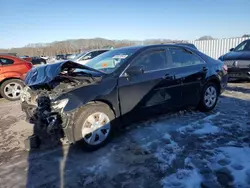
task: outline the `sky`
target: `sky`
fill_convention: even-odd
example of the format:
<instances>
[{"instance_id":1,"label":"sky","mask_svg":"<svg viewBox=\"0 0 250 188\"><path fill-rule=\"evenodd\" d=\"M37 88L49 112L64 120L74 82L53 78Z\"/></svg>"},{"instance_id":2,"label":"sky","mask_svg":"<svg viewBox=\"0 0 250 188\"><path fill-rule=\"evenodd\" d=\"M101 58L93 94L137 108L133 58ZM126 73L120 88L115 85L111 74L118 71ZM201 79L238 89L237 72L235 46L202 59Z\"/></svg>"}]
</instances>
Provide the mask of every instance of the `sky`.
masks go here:
<instances>
[{"instance_id":1,"label":"sky","mask_svg":"<svg viewBox=\"0 0 250 188\"><path fill-rule=\"evenodd\" d=\"M250 0L149 0L92 0L0 0L0 48L21 47L31 43L45 43L69 39L90 38L100 37L110 39L121 39L140 40L157 38L188 40L193 40L205 35L210 35L216 38L225 38L242 36L244 34L250 34Z\"/></svg>"}]
</instances>

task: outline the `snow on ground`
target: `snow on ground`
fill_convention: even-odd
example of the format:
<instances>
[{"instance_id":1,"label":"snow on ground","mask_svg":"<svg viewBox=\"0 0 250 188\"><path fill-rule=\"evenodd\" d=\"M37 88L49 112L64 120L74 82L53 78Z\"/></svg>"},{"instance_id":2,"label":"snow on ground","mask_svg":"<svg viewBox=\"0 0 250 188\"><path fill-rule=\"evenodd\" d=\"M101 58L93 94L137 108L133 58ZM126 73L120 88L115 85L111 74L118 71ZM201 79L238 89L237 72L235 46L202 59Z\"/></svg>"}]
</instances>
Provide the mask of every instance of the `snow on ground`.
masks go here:
<instances>
[{"instance_id":1,"label":"snow on ground","mask_svg":"<svg viewBox=\"0 0 250 188\"><path fill-rule=\"evenodd\" d=\"M250 148L248 147L241 147L243 148L235 147L218 147L217 150L218 154L214 156L213 160L216 160L212 163L210 163L211 168L214 170L220 171L222 168L228 176L232 176L234 180L233 181L234 185L238 187L250 187L250 160L249 156L250 152Z\"/></svg>"},{"instance_id":2,"label":"snow on ground","mask_svg":"<svg viewBox=\"0 0 250 188\"><path fill-rule=\"evenodd\" d=\"M178 187L193 188L199 188L202 181L202 178L200 174L195 170L179 169L176 173L171 175L167 177L162 180L162 184L164 188L174 188Z\"/></svg>"},{"instance_id":3,"label":"snow on ground","mask_svg":"<svg viewBox=\"0 0 250 188\"><path fill-rule=\"evenodd\" d=\"M133 187L155 188L159 187L174 188L208 188L237 187L246 188L250 187L250 116L250 94L249 90L250 84L231 84L229 90L225 92L219 101L217 106L212 112L204 113L193 111L186 111L165 115L144 123L137 123L126 128L106 146L95 152L87 153L74 146L61 146L52 150L23 152L20 143L14 144L17 139L21 140L27 136L29 125L23 121L24 117L20 110L20 106L16 103L5 102L1 101L0 116L0 183L1 187L105 187ZM240 88L240 93L236 91Z\"/></svg>"},{"instance_id":4,"label":"snow on ground","mask_svg":"<svg viewBox=\"0 0 250 188\"><path fill-rule=\"evenodd\" d=\"M205 134L212 134L217 133L219 132L219 128L216 126L212 125L209 123L205 123L201 129L198 129L194 131L194 134L202 134L200 135Z\"/></svg>"}]
</instances>

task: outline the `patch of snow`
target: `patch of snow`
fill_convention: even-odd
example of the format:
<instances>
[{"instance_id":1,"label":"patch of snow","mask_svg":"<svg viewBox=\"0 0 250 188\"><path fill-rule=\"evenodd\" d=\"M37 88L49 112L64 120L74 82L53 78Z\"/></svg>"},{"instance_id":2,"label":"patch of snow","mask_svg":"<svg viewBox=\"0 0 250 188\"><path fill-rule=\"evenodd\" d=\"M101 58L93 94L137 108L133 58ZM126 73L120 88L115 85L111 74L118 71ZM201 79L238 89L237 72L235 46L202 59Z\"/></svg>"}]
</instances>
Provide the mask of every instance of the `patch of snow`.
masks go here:
<instances>
[{"instance_id":1,"label":"patch of snow","mask_svg":"<svg viewBox=\"0 0 250 188\"><path fill-rule=\"evenodd\" d=\"M144 148L149 151L152 152L155 157L156 158L162 163L160 167L163 171L164 171L171 166L173 162L176 158L177 154L181 152L183 150L179 146L175 141L171 139L171 135L170 135L166 133L162 138L169 141L168 142L168 143L163 142L165 141L155 140L144 145L143 148Z\"/></svg>"},{"instance_id":2,"label":"patch of snow","mask_svg":"<svg viewBox=\"0 0 250 188\"><path fill-rule=\"evenodd\" d=\"M215 118L216 117L220 115L220 112L215 113L217 114L213 114L208 116L202 119L205 121L208 121Z\"/></svg>"},{"instance_id":3,"label":"patch of snow","mask_svg":"<svg viewBox=\"0 0 250 188\"><path fill-rule=\"evenodd\" d=\"M202 128L201 126L201 128L194 131L193 133L196 134L212 134L217 133L221 130L216 126L214 126L209 123L205 123L204 123Z\"/></svg>"},{"instance_id":4,"label":"patch of snow","mask_svg":"<svg viewBox=\"0 0 250 188\"><path fill-rule=\"evenodd\" d=\"M171 139L171 135L167 133L162 137L165 139Z\"/></svg>"},{"instance_id":5,"label":"patch of snow","mask_svg":"<svg viewBox=\"0 0 250 188\"><path fill-rule=\"evenodd\" d=\"M205 131L205 132L209 130L212 131L218 131L216 130L215 130L215 126L211 127L211 124L209 127L210 120L218 116L219 114L220 116L220 112L215 113L217 114L213 114L206 117L202 119L195 121L188 125L180 128L178 130L180 133L185 134L187 132L192 132L201 127L206 128L203 131ZM199 133L199 131L198 131L194 134L205 134L209 133L210 132L204 133L202 133L202 131Z\"/></svg>"},{"instance_id":6,"label":"patch of snow","mask_svg":"<svg viewBox=\"0 0 250 188\"><path fill-rule=\"evenodd\" d=\"M89 166L86 168L89 172L95 173L97 175L103 173L103 172L108 170L111 165L109 158L110 155L105 156L101 157L100 157L95 165Z\"/></svg>"},{"instance_id":7,"label":"patch of snow","mask_svg":"<svg viewBox=\"0 0 250 188\"><path fill-rule=\"evenodd\" d=\"M172 151L167 151L163 148L159 150L158 149L157 154L156 152L154 156L158 159L158 160L162 162L168 167L172 165L172 163L176 158L176 153L172 153Z\"/></svg>"},{"instance_id":8,"label":"patch of snow","mask_svg":"<svg viewBox=\"0 0 250 188\"><path fill-rule=\"evenodd\" d=\"M161 182L164 188L175 188L179 187L184 188L200 188L200 185L202 181L202 177L201 176L196 169L191 170L183 169L179 169L177 172L169 176L164 178Z\"/></svg>"},{"instance_id":9,"label":"patch of snow","mask_svg":"<svg viewBox=\"0 0 250 188\"><path fill-rule=\"evenodd\" d=\"M250 148L248 147L238 148L240 147L221 147L217 149L217 150L221 152L216 156L217 160L224 158L230 161L230 163L224 167L226 167L229 169L232 174L234 178L234 183L236 187L249 187L250 185L250 159L249 155L250 153ZM213 167L216 171L215 167L216 168L218 169L221 166L218 164L212 164Z\"/></svg>"}]
</instances>

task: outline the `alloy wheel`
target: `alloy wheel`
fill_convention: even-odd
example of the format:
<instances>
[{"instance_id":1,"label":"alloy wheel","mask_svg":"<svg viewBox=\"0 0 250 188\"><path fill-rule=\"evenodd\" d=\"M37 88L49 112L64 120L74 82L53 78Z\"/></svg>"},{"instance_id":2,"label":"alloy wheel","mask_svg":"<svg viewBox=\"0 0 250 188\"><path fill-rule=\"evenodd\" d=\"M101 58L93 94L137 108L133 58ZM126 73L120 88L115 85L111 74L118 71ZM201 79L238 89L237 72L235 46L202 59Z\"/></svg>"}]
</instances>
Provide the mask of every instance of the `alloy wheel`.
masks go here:
<instances>
[{"instance_id":1,"label":"alloy wheel","mask_svg":"<svg viewBox=\"0 0 250 188\"><path fill-rule=\"evenodd\" d=\"M85 142L89 144L90 145L96 145L101 143L106 140L106 139L108 136L109 135L111 126L110 125L110 121L109 117L105 114L101 112L97 112L88 116L83 125L82 130L82 136Z\"/></svg>"},{"instance_id":2,"label":"alloy wheel","mask_svg":"<svg viewBox=\"0 0 250 188\"><path fill-rule=\"evenodd\" d=\"M204 97L204 101L207 107L211 108L216 102L217 98L217 92L215 87L211 86L210 86L206 89Z\"/></svg>"},{"instance_id":3,"label":"alloy wheel","mask_svg":"<svg viewBox=\"0 0 250 188\"><path fill-rule=\"evenodd\" d=\"M4 88L4 93L8 98L13 99L18 99L20 96L22 89L23 88L21 84L14 82L10 82L12 83L8 83Z\"/></svg>"}]
</instances>

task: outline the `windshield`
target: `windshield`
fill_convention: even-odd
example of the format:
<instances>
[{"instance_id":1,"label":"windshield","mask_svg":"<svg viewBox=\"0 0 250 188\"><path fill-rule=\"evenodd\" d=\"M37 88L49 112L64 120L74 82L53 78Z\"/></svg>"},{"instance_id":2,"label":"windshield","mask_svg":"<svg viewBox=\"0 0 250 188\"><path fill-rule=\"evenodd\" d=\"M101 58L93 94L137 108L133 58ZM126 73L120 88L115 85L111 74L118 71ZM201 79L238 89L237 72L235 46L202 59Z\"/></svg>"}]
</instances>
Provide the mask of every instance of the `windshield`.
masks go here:
<instances>
[{"instance_id":1,"label":"windshield","mask_svg":"<svg viewBox=\"0 0 250 188\"><path fill-rule=\"evenodd\" d=\"M237 46L234 50L235 51L250 51L250 40L246 41L244 41Z\"/></svg>"},{"instance_id":2,"label":"windshield","mask_svg":"<svg viewBox=\"0 0 250 188\"><path fill-rule=\"evenodd\" d=\"M124 61L128 58L138 50L137 48L129 48L125 49L122 49L112 50L102 54L94 58L86 64L85 65L108 74L113 72L124 63Z\"/></svg>"}]
</instances>

